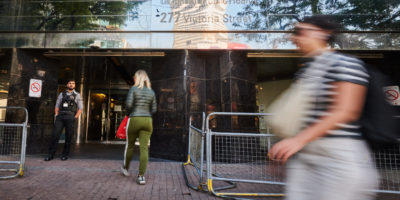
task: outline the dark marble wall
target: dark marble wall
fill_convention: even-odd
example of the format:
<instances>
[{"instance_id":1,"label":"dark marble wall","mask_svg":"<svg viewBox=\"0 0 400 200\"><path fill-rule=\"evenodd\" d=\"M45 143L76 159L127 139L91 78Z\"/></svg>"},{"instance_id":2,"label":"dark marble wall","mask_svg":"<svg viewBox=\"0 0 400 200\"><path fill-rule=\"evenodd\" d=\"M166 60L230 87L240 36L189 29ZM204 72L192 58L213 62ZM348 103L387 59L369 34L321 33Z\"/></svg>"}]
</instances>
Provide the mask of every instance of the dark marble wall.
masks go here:
<instances>
[{"instance_id":1,"label":"dark marble wall","mask_svg":"<svg viewBox=\"0 0 400 200\"><path fill-rule=\"evenodd\" d=\"M256 105L256 90L255 86L257 81L257 70L256 66L252 66L248 61L246 52L236 51L231 51L227 53L229 57L229 62L223 62L225 63L229 63L230 73L230 95L231 93L230 102L230 107L232 112L257 112L258 109ZM255 126L254 117L243 117L233 118L231 122L231 127L234 129L239 129L243 131L255 130Z\"/></svg>"},{"instance_id":2,"label":"dark marble wall","mask_svg":"<svg viewBox=\"0 0 400 200\"><path fill-rule=\"evenodd\" d=\"M211 93L217 94L219 91L211 91L218 89L218 84L220 91L220 108L217 108L217 111L228 112L245 112L252 113L257 111L256 102L256 94L255 85L257 80L256 75L256 67L251 65L247 58L246 52L238 51L224 51L219 58L219 73L215 72L212 80L214 81L209 84ZM258 123L255 116L217 116L210 121L210 126L217 131L232 132L257 132ZM237 137L234 139L228 139L230 144L228 150L226 145L227 139L226 137L219 137L212 140L213 146L212 150L213 155L216 151L224 152L224 157L221 161L232 162L245 161L249 159L248 155L244 155L242 152L246 151L245 147L249 145L249 141L243 138ZM220 84L216 83L219 79Z\"/></svg>"},{"instance_id":3,"label":"dark marble wall","mask_svg":"<svg viewBox=\"0 0 400 200\"><path fill-rule=\"evenodd\" d=\"M246 52L238 51L223 51L207 56L206 61L206 65L207 89L206 87L207 101L206 110L208 114L215 111L222 112L256 112L256 93L255 89L256 79L256 67L251 65L246 56ZM243 129L243 123L250 123L249 126L254 128L254 123L244 119L250 117L240 117L241 119L234 117L221 117L223 116L215 118L213 122L210 122L210 126L219 129L230 130L239 128L239 121Z\"/></svg>"},{"instance_id":4,"label":"dark marble wall","mask_svg":"<svg viewBox=\"0 0 400 200\"><path fill-rule=\"evenodd\" d=\"M187 114L193 117L192 124L201 129L201 112L205 112L208 114L212 112L254 112L257 110L256 105L256 93L255 89L256 79L256 67L250 65L246 56L246 52L232 51L189 51L186 60L187 75L188 99L189 105ZM257 127L255 117L242 117L219 116L210 118L210 126L213 130L236 131L255 131ZM241 149L231 149L226 155L227 159L238 159L233 157L241 154L235 151L241 151ZM240 139L234 141L238 144L233 146L243 146ZM218 142L213 140L213 143Z\"/></svg>"},{"instance_id":5,"label":"dark marble wall","mask_svg":"<svg viewBox=\"0 0 400 200\"><path fill-rule=\"evenodd\" d=\"M186 97L186 85L184 72L185 68L185 59L186 55L185 51L173 51L171 52L167 52L167 56L160 58L154 58L151 74L152 87L157 96L158 107L158 111L153 117L153 122L154 130L151 139L150 156L167 159L180 160L184 159L186 144L185 135L188 133L185 131L186 121L187 104Z\"/></svg>"},{"instance_id":6,"label":"dark marble wall","mask_svg":"<svg viewBox=\"0 0 400 200\"><path fill-rule=\"evenodd\" d=\"M199 52L188 51L186 60L187 78L187 88L186 88L188 96L187 95L188 107L187 109L188 111L187 117L189 121L191 116L192 120L192 125L197 126L195 127L201 128L202 122L202 113L206 111L206 98L207 94L206 79L206 61L205 56L198 53Z\"/></svg>"},{"instance_id":7,"label":"dark marble wall","mask_svg":"<svg viewBox=\"0 0 400 200\"><path fill-rule=\"evenodd\" d=\"M384 59L370 59L366 58L362 59L365 63L372 66L377 68L383 73L387 76L388 76L391 81L392 85L400 85L400 69L399 71L400 63L400 59L398 59L400 56L400 52L393 51L383 52ZM397 110L398 113L400 113L400 106L392 106L392 108Z\"/></svg>"},{"instance_id":8,"label":"dark marble wall","mask_svg":"<svg viewBox=\"0 0 400 200\"><path fill-rule=\"evenodd\" d=\"M10 78L10 82L7 106L22 106L27 108L29 115L29 120L30 128L28 129L27 148L27 153L42 152L46 151L50 138L53 125L54 113L54 107L57 94L58 60L50 59L42 56L42 52L28 51L17 49L13 49ZM29 97L29 87L30 79L38 79L42 80L42 91L41 98Z\"/></svg>"},{"instance_id":9,"label":"dark marble wall","mask_svg":"<svg viewBox=\"0 0 400 200\"><path fill-rule=\"evenodd\" d=\"M151 141L151 155L156 157L169 158L176 160L182 160L186 157L188 140L187 142L189 118L193 117L192 125L193 124L201 129L201 121L202 111L208 114L212 112L254 112L257 110L255 100L256 68L249 65L246 52L232 51L217 51L213 52L193 51L175 51L169 53L163 58L153 60L152 81L153 88L157 94L159 103L158 107L158 111L154 117L154 132ZM250 120L226 117L219 117L218 119L214 119L211 123L214 128L225 129L239 128L239 123L245 122L246 125L254 129L254 118Z\"/></svg>"}]
</instances>

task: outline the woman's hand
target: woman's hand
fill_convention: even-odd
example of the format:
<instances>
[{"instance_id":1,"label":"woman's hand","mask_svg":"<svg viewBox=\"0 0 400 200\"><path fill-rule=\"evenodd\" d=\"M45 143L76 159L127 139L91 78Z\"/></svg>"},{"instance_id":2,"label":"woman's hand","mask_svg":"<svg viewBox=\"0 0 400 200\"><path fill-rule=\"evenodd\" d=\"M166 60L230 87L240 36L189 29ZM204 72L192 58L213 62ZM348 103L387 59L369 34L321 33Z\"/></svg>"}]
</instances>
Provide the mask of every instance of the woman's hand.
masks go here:
<instances>
[{"instance_id":1,"label":"woman's hand","mask_svg":"<svg viewBox=\"0 0 400 200\"><path fill-rule=\"evenodd\" d=\"M270 150L268 154L268 155L271 160L275 160L280 162L284 164L290 157L302 149L306 144L306 142L303 142L299 137L295 136L295 137L288 138L281 141L275 144Z\"/></svg>"}]
</instances>

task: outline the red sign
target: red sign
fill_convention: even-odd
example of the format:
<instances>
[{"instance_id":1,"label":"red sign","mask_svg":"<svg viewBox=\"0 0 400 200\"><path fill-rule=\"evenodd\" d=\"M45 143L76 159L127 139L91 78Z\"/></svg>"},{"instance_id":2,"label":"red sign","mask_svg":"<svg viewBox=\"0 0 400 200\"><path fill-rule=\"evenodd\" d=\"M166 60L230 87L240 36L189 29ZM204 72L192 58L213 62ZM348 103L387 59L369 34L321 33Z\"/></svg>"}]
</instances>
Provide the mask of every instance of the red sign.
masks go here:
<instances>
[{"instance_id":1,"label":"red sign","mask_svg":"<svg viewBox=\"0 0 400 200\"><path fill-rule=\"evenodd\" d=\"M41 89L40 84L36 82L34 82L33 84L32 82L30 89L31 87L32 92L39 92Z\"/></svg>"},{"instance_id":2,"label":"red sign","mask_svg":"<svg viewBox=\"0 0 400 200\"><path fill-rule=\"evenodd\" d=\"M399 87L397 86L388 86L383 88L384 90L386 100L392 105L400 105L399 91Z\"/></svg>"},{"instance_id":3,"label":"red sign","mask_svg":"<svg viewBox=\"0 0 400 200\"><path fill-rule=\"evenodd\" d=\"M35 97L39 98L41 97L42 81L43 80L34 79L30 79L29 90L29 97Z\"/></svg>"}]
</instances>

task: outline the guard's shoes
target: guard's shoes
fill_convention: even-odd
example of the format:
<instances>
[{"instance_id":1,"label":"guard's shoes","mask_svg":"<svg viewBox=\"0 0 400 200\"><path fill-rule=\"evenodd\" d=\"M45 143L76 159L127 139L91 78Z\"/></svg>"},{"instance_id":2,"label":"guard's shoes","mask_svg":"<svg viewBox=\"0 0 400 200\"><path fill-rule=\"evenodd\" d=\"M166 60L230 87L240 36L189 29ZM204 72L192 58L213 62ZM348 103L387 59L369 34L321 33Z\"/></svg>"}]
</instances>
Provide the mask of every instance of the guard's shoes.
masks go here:
<instances>
[{"instance_id":1,"label":"guard's shoes","mask_svg":"<svg viewBox=\"0 0 400 200\"><path fill-rule=\"evenodd\" d=\"M68 156L62 156L61 159L62 161L66 161L68 158Z\"/></svg>"},{"instance_id":2,"label":"guard's shoes","mask_svg":"<svg viewBox=\"0 0 400 200\"><path fill-rule=\"evenodd\" d=\"M52 156L48 156L46 157L45 157L44 161L49 161L53 160L54 157Z\"/></svg>"}]
</instances>

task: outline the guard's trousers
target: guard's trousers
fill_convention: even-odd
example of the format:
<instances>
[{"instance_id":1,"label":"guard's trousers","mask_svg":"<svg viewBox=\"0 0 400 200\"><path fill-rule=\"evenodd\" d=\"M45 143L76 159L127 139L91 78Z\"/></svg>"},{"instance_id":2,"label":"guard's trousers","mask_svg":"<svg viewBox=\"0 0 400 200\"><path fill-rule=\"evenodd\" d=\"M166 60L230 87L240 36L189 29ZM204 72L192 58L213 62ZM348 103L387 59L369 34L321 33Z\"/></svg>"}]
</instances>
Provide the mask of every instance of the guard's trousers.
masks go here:
<instances>
[{"instance_id":1,"label":"guard's trousers","mask_svg":"<svg viewBox=\"0 0 400 200\"><path fill-rule=\"evenodd\" d=\"M72 138L74 131L75 118L73 114L60 114L56 116L54 127L52 134L52 139L50 144L48 153L53 157L56 152L57 148L61 133L62 133L62 130L65 126L65 142L63 151L62 155L64 156L68 156L70 152L70 146Z\"/></svg>"}]
</instances>

